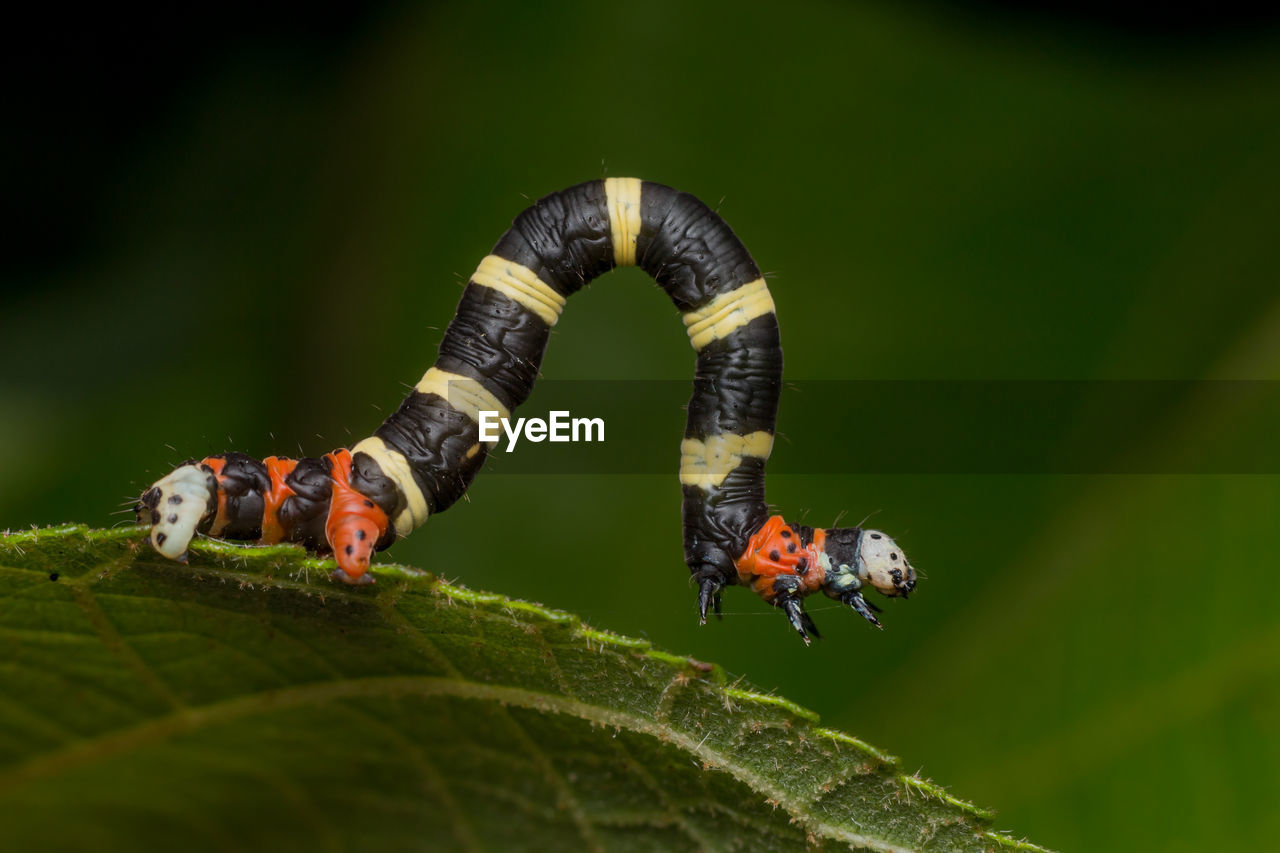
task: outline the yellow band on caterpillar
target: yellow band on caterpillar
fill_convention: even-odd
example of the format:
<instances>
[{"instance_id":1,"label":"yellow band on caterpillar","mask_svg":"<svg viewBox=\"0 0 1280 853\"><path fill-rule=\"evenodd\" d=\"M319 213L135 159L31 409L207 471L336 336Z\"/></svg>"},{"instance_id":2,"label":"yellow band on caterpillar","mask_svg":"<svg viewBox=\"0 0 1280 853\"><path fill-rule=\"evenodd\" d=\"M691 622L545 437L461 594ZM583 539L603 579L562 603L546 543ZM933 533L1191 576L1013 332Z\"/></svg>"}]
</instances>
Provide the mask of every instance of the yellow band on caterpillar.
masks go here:
<instances>
[{"instance_id":1,"label":"yellow band on caterpillar","mask_svg":"<svg viewBox=\"0 0 1280 853\"><path fill-rule=\"evenodd\" d=\"M351 449L352 454L365 453L377 462L384 475L393 480L406 500L406 506L393 521L397 535L403 537L424 523L429 515L428 504L417 482L414 478L407 458L400 452L386 445L381 438L375 436L364 439Z\"/></svg>"},{"instance_id":2,"label":"yellow band on caterpillar","mask_svg":"<svg viewBox=\"0 0 1280 853\"><path fill-rule=\"evenodd\" d=\"M632 178L609 178L605 180L606 204L609 216L615 263L618 266L634 266L636 262L636 241L641 229L641 180Z\"/></svg>"},{"instance_id":3,"label":"yellow band on caterpillar","mask_svg":"<svg viewBox=\"0 0 1280 853\"><path fill-rule=\"evenodd\" d=\"M720 339L757 318L775 312L775 306L765 281L761 278L741 286L731 292L719 295L703 308L687 312L682 316L693 347L698 352L713 341Z\"/></svg>"},{"instance_id":4,"label":"yellow band on caterpillar","mask_svg":"<svg viewBox=\"0 0 1280 853\"><path fill-rule=\"evenodd\" d=\"M498 291L536 314L550 326L555 325L566 303L565 298L545 283L530 268L494 255L488 255L480 263L471 280L475 284Z\"/></svg>"},{"instance_id":5,"label":"yellow band on caterpillar","mask_svg":"<svg viewBox=\"0 0 1280 853\"><path fill-rule=\"evenodd\" d=\"M431 367L426 372L415 388L418 392L426 394L435 394L447 400L453 408L463 413L473 421L479 424L481 411L497 412L499 418L509 418L510 412L495 396L476 380Z\"/></svg>"},{"instance_id":6,"label":"yellow band on caterpillar","mask_svg":"<svg viewBox=\"0 0 1280 853\"><path fill-rule=\"evenodd\" d=\"M726 476L740 465L744 457L767 459L770 454L774 438L772 432L758 431L745 435L727 433L708 437L705 441L692 438L683 439L681 446L680 480L683 485L696 486L704 490L720 486Z\"/></svg>"}]
</instances>

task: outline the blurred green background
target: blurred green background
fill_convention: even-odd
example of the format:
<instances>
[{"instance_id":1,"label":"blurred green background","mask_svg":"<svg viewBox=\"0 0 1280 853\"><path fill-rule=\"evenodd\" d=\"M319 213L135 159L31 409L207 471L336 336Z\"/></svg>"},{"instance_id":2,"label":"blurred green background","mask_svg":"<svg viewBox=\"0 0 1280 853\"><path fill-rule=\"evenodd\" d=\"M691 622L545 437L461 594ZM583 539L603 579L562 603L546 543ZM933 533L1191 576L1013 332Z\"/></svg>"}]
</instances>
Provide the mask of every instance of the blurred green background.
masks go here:
<instances>
[{"instance_id":1,"label":"blurred green background","mask_svg":"<svg viewBox=\"0 0 1280 853\"><path fill-rule=\"evenodd\" d=\"M0 317L0 526L121 520L110 513L183 458L226 450L316 454L369 434L429 363L467 277L516 213L538 196L601 175L648 177L698 194L727 218L771 277L791 379L1276 379L1280 371L1280 40L1271 26L1169 28L984 5L792 2L763 12L737 3L391 5L337 16L302 34L282 12L253 32L193 24L149 44L127 29L21 49L3 160L12 214ZM390 551L390 557L481 587L575 611L594 624L708 660L795 700L998 813L997 826L1061 850L1262 849L1280 835L1279 477L1272 475L971 474L780 475L770 478L770 501L815 525L874 514L928 576L911 602L888 602L883 634L823 601L810 608L827 639L805 650L782 619L745 591L729 591L724 622L699 629L681 553L676 465L683 414L680 397L651 417L671 446L646 475L549 476L485 470L463 503ZM622 270L575 297L553 336L542 374L557 379L687 379L694 359L674 310L639 271ZM1174 473L1199 454L1206 429L1274 440L1253 409L1189 392L1176 401L1148 442ZM873 399L835 396L783 407L777 469L816 423L894 418ZM994 444L1018 437L991 423ZM527 413L546 412L536 390Z\"/></svg>"}]
</instances>

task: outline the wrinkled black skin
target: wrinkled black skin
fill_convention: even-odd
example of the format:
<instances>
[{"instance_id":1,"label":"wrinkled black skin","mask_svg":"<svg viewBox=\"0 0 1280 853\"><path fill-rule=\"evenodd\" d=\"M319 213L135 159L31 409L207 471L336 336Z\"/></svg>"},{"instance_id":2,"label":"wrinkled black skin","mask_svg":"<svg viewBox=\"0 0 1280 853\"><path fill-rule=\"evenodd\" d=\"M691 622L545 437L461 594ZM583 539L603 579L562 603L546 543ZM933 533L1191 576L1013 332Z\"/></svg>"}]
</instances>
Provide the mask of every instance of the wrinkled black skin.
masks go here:
<instances>
[{"instance_id":1,"label":"wrinkled black skin","mask_svg":"<svg viewBox=\"0 0 1280 853\"><path fill-rule=\"evenodd\" d=\"M302 458L284 481L296 493L282 503L278 516L279 521L286 532L286 540L299 543L311 550L327 551L329 547L325 533L325 528L332 491L331 466L327 459Z\"/></svg>"},{"instance_id":2,"label":"wrinkled black skin","mask_svg":"<svg viewBox=\"0 0 1280 853\"><path fill-rule=\"evenodd\" d=\"M389 521L386 532L375 544L375 550L381 550L390 546L398 538L393 521L400 510L403 499L394 481L383 473L380 466L369 455L362 453L353 454L350 482L355 489L371 500L386 513Z\"/></svg>"},{"instance_id":3,"label":"wrinkled black skin","mask_svg":"<svg viewBox=\"0 0 1280 853\"><path fill-rule=\"evenodd\" d=\"M221 475L221 484L226 497L226 512L229 522L219 535L232 539L254 540L262 537L263 495L270 487L266 466L262 462L239 452L224 453L225 462ZM204 523L205 527L212 524L214 518L207 518Z\"/></svg>"},{"instance_id":4,"label":"wrinkled black skin","mask_svg":"<svg viewBox=\"0 0 1280 853\"><path fill-rule=\"evenodd\" d=\"M285 533L285 541L296 542L313 551L323 552L329 550L325 529L332 492L331 463L325 458L302 458L291 473L285 478L285 483L296 493L283 501L277 517ZM365 454L354 454L351 481L355 487L390 515L399 500L398 490L375 462ZM232 457L240 457L260 468L262 480L254 480L254 488L269 489L265 465L242 454L229 453L222 475L225 489ZM388 530L377 544L378 549L388 547L396 537L390 524ZM261 500L259 496L257 513L259 537L261 528ZM258 538L257 536L243 537L225 531L222 535L228 538ZM232 505L228 499L228 512Z\"/></svg>"},{"instance_id":5,"label":"wrinkled black skin","mask_svg":"<svg viewBox=\"0 0 1280 853\"><path fill-rule=\"evenodd\" d=\"M831 558L833 565L855 565L858 555L858 549L861 532L860 528L834 528L826 531L826 539L824 549Z\"/></svg>"},{"instance_id":6,"label":"wrinkled black skin","mask_svg":"<svg viewBox=\"0 0 1280 853\"><path fill-rule=\"evenodd\" d=\"M637 264L652 276L682 312L700 308L718 296L759 278L759 269L727 224L695 197L646 181L641 190L641 230L637 239ZM700 439L724 432L774 431L781 385L782 355L776 318L770 313L704 348L698 356L685 436ZM615 265L604 182L595 181L547 196L519 215L491 253L527 267L566 298ZM546 347L549 329L534 313L492 289L468 284L453 321L446 330L436 367L478 380L512 410L530 395ZM735 560L768 515L764 497L764 460L748 459L715 490L684 487L684 535L686 560L696 580L713 598L721 587L738 582ZM408 457L434 513L444 510L460 497L484 461L484 450L468 461L464 453L479 441L478 426L437 396L414 391L376 434Z\"/></svg>"},{"instance_id":7,"label":"wrinkled black skin","mask_svg":"<svg viewBox=\"0 0 1280 853\"><path fill-rule=\"evenodd\" d=\"M644 181L641 196L641 230L637 238L637 264L650 274L682 312L701 308L717 296L760 278L760 270L726 222L694 196ZM742 434L775 430L783 362L776 316L769 314L706 346L698 355L685 436L700 439L724 432ZM547 196L520 214L494 247L493 254L531 269L543 281L566 298L615 265L604 181L593 181ZM436 367L478 380L512 411L530 395L550 335L547 325L535 314L495 290L469 283L442 341ZM698 585L702 616L713 603L718 613L720 588L739 582L735 562L766 518L763 459L747 459L715 489L684 488L683 515L685 559ZM413 391L375 434L406 456L433 514L448 508L461 497L486 458L486 447L466 458L479 439L479 426L438 396ZM331 489L325 460L302 459L287 482L298 494L285 502L279 516L289 539L312 549L325 548L324 523ZM242 454L229 454L224 474L232 523L224 535L250 539L260 537L265 465ZM353 483L393 518L402 507L403 497L368 455L355 454ZM377 546L384 547L394 538L391 531Z\"/></svg>"},{"instance_id":8,"label":"wrinkled black skin","mask_svg":"<svg viewBox=\"0 0 1280 853\"><path fill-rule=\"evenodd\" d=\"M724 220L692 196L646 182L642 187L642 228L636 244L638 264L653 277L682 312L701 308L717 296L760 278L760 270ZM777 318L771 313L704 347L697 355L693 393L689 403L685 437L701 439L723 432L746 434L757 431L774 432L780 395L783 360ZM764 459L746 458L718 487L707 490L684 485L683 518L685 560L699 588L699 616L704 622L709 604L720 614L720 589L738 582L736 559L743 554L749 539L768 517L764 486Z\"/></svg>"}]
</instances>

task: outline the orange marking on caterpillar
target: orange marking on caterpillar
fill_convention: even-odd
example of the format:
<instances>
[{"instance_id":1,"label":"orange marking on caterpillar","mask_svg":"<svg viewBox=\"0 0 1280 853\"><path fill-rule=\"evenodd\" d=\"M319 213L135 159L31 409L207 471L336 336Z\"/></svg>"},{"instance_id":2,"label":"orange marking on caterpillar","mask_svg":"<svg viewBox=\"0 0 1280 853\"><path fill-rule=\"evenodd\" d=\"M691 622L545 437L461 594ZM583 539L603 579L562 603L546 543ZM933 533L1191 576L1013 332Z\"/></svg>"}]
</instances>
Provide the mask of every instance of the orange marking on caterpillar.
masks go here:
<instances>
[{"instance_id":1,"label":"orange marking on caterpillar","mask_svg":"<svg viewBox=\"0 0 1280 853\"><path fill-rule=\"evenodd\" d=\"M214 475L218 485L216 498L217 502L217 512L207 535L215 537L221 534L230 522L230 518L227 512L227 494L223 485L224 481L222 475L226 462L226 458L216 457L208 457L200 461L201 465L211 470Z\"/></svg>"},{"instance_id":2,"label":"orange marking on caterpillar","mask_svg":"<svg viewBox=\"0 0 1280 853\"><path fill-rule=\"evenodd\" d=\"M814 592L821 588L826 576L822 555L825 547L826 531L822 529L814 530L814 540L807 546L802 545L799 537L780 515L773 515L750 539L746 549L736 563L741 582L753 588L762 598L771 603L775 600L774 580L780 575L793 575L799 578L807 592Z\"/></svg>"},{"instance_id":3,"label":"orange marking on caterpillar","mask_svg":"<svg viewBox=\"0 0 1280 853\"><path fill-rule=\"evenodd\" d=\"M371 557L375 545L387 531L390 523L387 514L371 500L352 486L350 481L352 460L350 450L342 449L325 455L331 465L332 493L325 531L339 567L333 574L335 578L351 584L374 583L374 577L368 573Z\"/></svg>"},{"instance_id":4,"label":"orange marking on caterpillar","mask_svg":"<svg viewBox=\"0 0 1280 853\"><path fill-rule=\"evenodd\" d=\"M279 520L279 511L285 500L296 493L286 482L286 478L293 472L298 463L294 459L269 456L263 460L270 482L270 488L263 496L264 505L261 540L265 544L273 544L282 541L286 532Z\"/></svg>"}]
</instances>

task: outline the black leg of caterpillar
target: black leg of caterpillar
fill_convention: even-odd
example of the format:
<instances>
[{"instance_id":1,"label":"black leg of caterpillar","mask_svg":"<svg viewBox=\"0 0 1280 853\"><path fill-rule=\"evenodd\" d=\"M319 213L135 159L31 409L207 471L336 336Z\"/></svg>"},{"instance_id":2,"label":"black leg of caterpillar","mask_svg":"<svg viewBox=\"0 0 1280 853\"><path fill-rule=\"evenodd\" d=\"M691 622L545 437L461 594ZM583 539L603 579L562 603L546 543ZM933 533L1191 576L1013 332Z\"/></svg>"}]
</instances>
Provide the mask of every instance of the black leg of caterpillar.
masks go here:
<instances>
[{"instance_id":1,"label":"black leg of caterpillar","mask_svg":"<svg viewBox=\"0 0 1280 853\"><path fill-rule=\"evenodd\" d=\"M806 627L809 633L816 639L820 639L823 637L818 630L816 625L810 616L802 610L802 616Z\"/></svg>"},{"instance_id":2,"label":"black leg of caterpillar","mask_svg":"<svg viewBox=\"0 0 1280 853\"><path fill-rule=\"evenodd\" d=\"M800 598L788 595L779 599L778 603L784 610L792 626L800 636L807 646L811 643L810 636L817 639L821 639L821 635L812 619L804 610Z\"/></svg>"},{"instance_id":3,"label":"black leg of caterpillar","mask_svg":"<svg viewBox=\"0 0 1280 853\"><path fill-rule=\"evenodd\" d=\"M718 619L722 618L721 607L721 592L723 585L720 581L712 578L704 578L700 583L698 598L700 624L706 625L708 609L713 609Z\"/></svg>"},{"instance_id":4,"label":"black leg of caterpillar","mask_svg":"<svg viewBox=\"0 0 1280 853\"><path fill-rule=\"evenodd\" d=\"M881 612L879 608L864 599L860 592L852 591L841 596L841 600L851 607L877 628L884 628L874 613Z\"/></svg>"}]
</instances>

